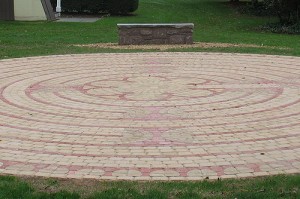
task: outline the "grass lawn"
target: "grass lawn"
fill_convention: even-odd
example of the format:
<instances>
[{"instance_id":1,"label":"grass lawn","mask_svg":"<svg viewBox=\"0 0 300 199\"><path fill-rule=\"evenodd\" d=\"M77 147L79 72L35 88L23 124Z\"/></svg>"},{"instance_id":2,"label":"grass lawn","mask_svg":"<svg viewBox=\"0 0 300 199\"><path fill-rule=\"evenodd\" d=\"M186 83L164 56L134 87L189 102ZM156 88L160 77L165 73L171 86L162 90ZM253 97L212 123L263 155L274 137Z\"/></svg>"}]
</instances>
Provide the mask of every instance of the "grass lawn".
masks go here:
<instances>
[{"instance_id":1,"label":"grass lawn","mask_svg":"<svg viewBox=\"0 0 300 199\"><path fill-rule=\"evenodd\" d=\"M134 50L117 50L98 48L75 47L71 44L87 44L107 42L117 42L118 38L116 23L135 23L139 22L152 23L185 22L191 22L195 24L194 40L200 42L216 42L241 44L251 44L280 47L281 48L254 48L238 47L205 49L201 48L193 49L175 49L175 51L208 51L229 52L260 53L290 55L300 56L300 35L283 35L271 33L264 33L257 30L257 27L266 23L274 21L276 19L241 15L229 5L227 0L140 0L140 6L135 16L119 17L107 17L95 23L68 23L46 22L0 22L0 59L6 58L55 54L106 52L128 52ZM290 49L281 49L282 47Z\"/></svg>"},{"instance_id":2,"label":"grass lawn","mask_svg":"<svg viewBox=\"0 0 300 199\"><path fill-rule=\"evenodd\" d=\"M0 176L0 198L3 199L45 199L49 198L54 199L76 199L80 198L97 199L115 199L119 198L126 199L134 198L143 199L150 199L179 198L186 199L211 198L215 199L222 198L238 199L253 198L271 199L280 198L295 199L300 197L300 175L292 175L288 176L279 175L279 176L254 178L250 179L228 180L193 182L126 182L122 181L116 182L111 182L88 180L70 180L56 179L34 178L20 178L8 176Z\"/></svg>"},{"instance_id":3,"label":"grass lawn","mask_svg":"<svg viewBox=\"0 0 300 199\"><path fill-rule=\"evenodd\" d=\"M107 17L95 23L68 23L46 22L0 22L0 59L5 59L15 57L34 56L56 54L110 52L135 52L139 50L117 50L101 48L76 47L71 44L85 44L118 42L116 23L154 23L191 22L195 24L194 40L198 42L228 43L237 44L253 44L261 46L271 46L275 48L245 47L176 49L171 51L208 51L275 54L300 56L300 35L282 35L257 31L257 27L276 19L241 15L228 5L227 0L140 0L140 7L135 16L117 17ZM73 199L80 198L144 198L185 198L189 199L196 198L286 198L300 198L300 175L290 175L288 176L277 176L248 179L193 182L102 182L90 180L71 180L0 176L0 199L10 199L23 198L30 199L39 198L43 199L50 198L69 198Z\"/></svg>"}]
</instances>

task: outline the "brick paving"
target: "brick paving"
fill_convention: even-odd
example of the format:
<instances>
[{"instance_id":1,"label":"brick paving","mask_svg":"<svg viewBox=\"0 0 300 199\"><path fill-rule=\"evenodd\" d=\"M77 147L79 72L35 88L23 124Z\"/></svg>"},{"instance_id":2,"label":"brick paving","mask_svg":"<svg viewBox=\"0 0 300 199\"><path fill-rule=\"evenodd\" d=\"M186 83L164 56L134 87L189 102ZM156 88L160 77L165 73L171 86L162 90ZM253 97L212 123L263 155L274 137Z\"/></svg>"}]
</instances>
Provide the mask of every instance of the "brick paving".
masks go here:
<instances>
[{"instance_id":1,"label":"brick paving","mask_svg":"<svg viewBox=\"0 0 300 199\"><path fill-rule=\"evenodd\" d=\"M66 55L0 60L0 174L30 175L50 177L141 180L191 180L261 176L283 173L299 173L300 169L300 57L240 54L201 53L137 53L133 54L102 54Z\"/></svg>"}]
</instances>

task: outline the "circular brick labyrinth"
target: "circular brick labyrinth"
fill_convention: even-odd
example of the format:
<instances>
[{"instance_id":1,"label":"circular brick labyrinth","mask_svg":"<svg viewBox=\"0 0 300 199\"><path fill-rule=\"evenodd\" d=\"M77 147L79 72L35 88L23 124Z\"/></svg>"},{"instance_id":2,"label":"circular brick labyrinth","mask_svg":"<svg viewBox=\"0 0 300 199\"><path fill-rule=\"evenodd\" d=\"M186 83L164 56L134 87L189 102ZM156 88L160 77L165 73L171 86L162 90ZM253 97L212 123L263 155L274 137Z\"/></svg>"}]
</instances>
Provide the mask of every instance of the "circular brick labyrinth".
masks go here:
<instances>
[{"instance_id":1,"label":"circular brick labyrinth","mask_svg":"<svg viewBox=\"0 0 300 199\"><path fill-rule=\"evenodd\" d=\"M191 180L241 177L300 172L300 58L278 56L205 53L137 53L135 54L97 54L56 56L0 60L0 173L71 178L123 179L136 180Z\"/></svg>"}]
</instances>

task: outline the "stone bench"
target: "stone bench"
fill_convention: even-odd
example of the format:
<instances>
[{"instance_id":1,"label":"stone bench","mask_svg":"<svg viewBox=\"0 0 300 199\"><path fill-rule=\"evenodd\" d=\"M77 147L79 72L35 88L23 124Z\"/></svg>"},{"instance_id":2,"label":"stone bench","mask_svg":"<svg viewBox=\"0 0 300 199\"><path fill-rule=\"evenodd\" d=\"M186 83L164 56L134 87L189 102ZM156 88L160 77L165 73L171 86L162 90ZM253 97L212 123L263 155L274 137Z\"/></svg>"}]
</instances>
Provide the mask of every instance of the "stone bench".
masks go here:
<instances>
[{"instance_id":1,"label":"stone bench","mask_svg":"<svg viewBox=\"0 0 300 199\"><path fill-rule=\"evenodd\" d=\"M190 23L175 23L173 24L118 24L119 34L119 45L134 45L155 44L193 44L193 34L194 24Z\"/></svg>"}]
</instances>

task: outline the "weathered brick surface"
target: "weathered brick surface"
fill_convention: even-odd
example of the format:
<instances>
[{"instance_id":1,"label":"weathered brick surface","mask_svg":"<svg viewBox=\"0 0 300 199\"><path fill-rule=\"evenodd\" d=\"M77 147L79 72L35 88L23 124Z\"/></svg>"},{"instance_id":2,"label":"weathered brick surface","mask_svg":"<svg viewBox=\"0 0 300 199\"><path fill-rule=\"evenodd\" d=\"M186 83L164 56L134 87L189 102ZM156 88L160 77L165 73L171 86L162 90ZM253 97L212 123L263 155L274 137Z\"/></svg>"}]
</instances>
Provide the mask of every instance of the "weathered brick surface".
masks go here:
<instances>
[{"instance_id":1,"label":"weathered brick surface","mask_svg":"<svg viewBox=\"0 0 300 199\"><path fill-rule=\"evenodd\" d=\"M171 25L173 24L160 24L162 25L156 24L137 24L133 25L127 24L126 25L118 24L119 32L119 45L131 45L154 44L193 44L193 25L191 24Z\"/></svg>"},{"instance_id":2,"label":"weathered brick surface","mask_svg":"<svg viewBox=\"0 0 300 199\"><path fill-rule=\"evenodd\" d=\"M246 177L300 172L300 57L241 54L202 53L161 53L59 55L55 56L0 60L0 173L9 174L72 178L89 178L113 180L192 180Z\"/></svg>"}]
</instances>

